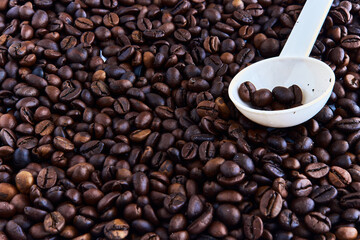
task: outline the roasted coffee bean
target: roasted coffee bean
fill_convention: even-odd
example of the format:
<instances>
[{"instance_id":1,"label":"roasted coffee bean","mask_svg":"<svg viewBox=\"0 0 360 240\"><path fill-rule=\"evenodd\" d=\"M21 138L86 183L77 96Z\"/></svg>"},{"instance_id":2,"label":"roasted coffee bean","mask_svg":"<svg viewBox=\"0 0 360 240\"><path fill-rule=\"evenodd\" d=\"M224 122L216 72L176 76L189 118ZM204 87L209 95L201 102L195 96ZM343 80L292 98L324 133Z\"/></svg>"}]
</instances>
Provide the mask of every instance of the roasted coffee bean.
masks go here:
<instances>
[{"instance_id":1,"label":"roasted coffee bean","mask_svg":"<svg viewBox=\"0 0 360 240\"><path fill-rule=\"evenodd\" d=\"M321 178L327 175L329 171L330 167L323 163L311 163L306 167L305 172L309 177L314 178L316 179Z\"/></svg>"},{"instance_id":2,"label":"roasted coffee bean","mask_svg":"<svg viewBox=\"0 0 360 240\"><path fill-rule=\"evenodd\" d=\"M200 117L209 116L215 118L218 116L218 107L214 102L208 101L203 101L199 103L196 109L198 114Z\"/></svg>"},{"instance_id":3,"label":"roasted coffee bean","mask_svg":"<svg viewBox=\"0 0 360 240\"><path fill-rule=\"evenodd\" d=\"M9 236L10 237L14 239L18 239L23 240L27 239L26 234L20 225L15 222L16 221L11 220L7 222L5 228L6 231ZM5 238L3 239L7 239L5 234Z\"/></svg>"},{"instance_id":4,"label":"roasted coffee bean","mask_svg":"<svg viewBox=\"0 0 360 240\"><path fill-rule=\"evenodd\" d=\"M179 193L173 193L164 198L164 206L167 210L168 211L172 213L175 213L181 210L182 207L183 209L186 199L186 198L183 194Z\"/></svg>"},{"instance_id":5,"label":"roasted coffee bean","mask_svg":"<svg viewBox=\"0 0 360 240\"><path fill-rule=\"evenodd\" d=\"M295 97L293 92L289 89L284 87L275 87L272 91L273 95L275 99L276 100L281 103L286 104L291 104L294 100Z\"/></svg>"},{"instance_id":6,"label":"roasted coffee bean","mask_svg":"<svg viewBox=\"0 0 360 240\"><path fill-rule=\"evenodd\" d=\"M360 47L360 38L356 35L347 35L341 39L341 46L348 49L356 49Z\"/></svg>"},{"instance_id":7,"label":"roasted coffee bean","mask_svg":"<svg viewBox=\"0 0 360 240\"><path fill-rule=\"evenodd\" d=\"M299 179L295 180L292 184L292 192L293 192L295 196L299 197L303 197L307 196L311 193L313 189L311 181L305 178L306 179Z\"/></svg>"},{"instance_id":8,"label":"roasted coffee bean","mask_svg":"<svg viewBox=\"0 0 360 240\"><path fill-rule=\"evenodd\" d=\"M360 118L355 117L351 118L343 119L337 122L336 125L337 128L344 131L348 131L348 132L360 130Z\"/></svg>"},{"instance_id":9,"label":"roasted coffee bean","mask_svg":"<svg viewBox=\"0 0 360 240\"><path fill-rule=\"evenodd\" d=\"M18 189L21 193L29 193L31 185L32 186L34 182L34 180L33 176L30 172L26 171L22 171L17 174L15 179L16 185Z\"/></svg>"},{"instance_id":10,"label":"roasted coffee bean","mask_svg":"<svg viewBox=\"0 0 360 240\"><path fill-rule=\"evenodd\" d=\"M340 188L346 187L349 183L350 184L352 180L351 177L350 173L346 170L340 167L336 166L332 166L330 169L329 175L329 179L333 186Z\"/></svg>"},{"instance_id":11,"label":"roasted coffee bean","mask_svg":"<svg viewBox=\"0 0 360 240\"><path fill-rule=\"evenodd\" d=\"M300 223L298 218L292 211L288 209L285 209L281 211L279 215L279 221L280 225L286 229L286 230L290 230L294 229L298 227Z\"/></svg>"},{"instance_id":12,"label":"roasted coffee bean","mask_svg":"<svg viewBox=\"0 0 360 240\"><path fill-rule=\"evenodd\" d=\"M55 211L56 212L52 212L46 215L44 221L44 228L46 232L53 234L57 234L61 232L64 229L65 225L65 220L64 218L59 212Z\"/></svg>"},{"instance_id":13,"label":"roasted coffee bean","mask_svg":"<svg viewBox=\"0 0 360 240\"><path fill-rule=\"evenodd\" d=\"M312 212L308 214L307 214L304 219L305 223L309 229L315 233L319 234L329 232L331 228L331 223L329 219L329 218L318 212Z\"/></svg>"},{"instance_id":14,"label":"roasted coffee bean","mask_svg":"<svg viewBox=\"0 0 360 240\"><path fill-rule=\"evenodd\" d=\"M335 187L334 187L331 185L323 185L313 190L311 197L317 203L323 203L328 202L333 199L337 196L338 192Z\"/></svg>"},{"instance_id":15,"label":"roasted coffee bean","mask_svg":"<svg viewBox=\"0 0 360 240\"><path fill-rule=\"evenodd\" d=\"M48 189L54 186L56 183L58 177L56 171L55 172L54 168L48 167L47 168L43 168L39 173L37 177L37 183L39 186L40 187L44 189Z\"/></svg>"},{"instance_id":16,"label":"roasted coffee bean","mask_svg":"<svg viewBox=\"0 0 360 240\"><path fill-rule=\"evenodd\" d=\"M129 226L124 220L120 219L114 219L106 224L104 227L104 232L105 236L109 239L122 239L126 238L129 232Z\"/></svg>"},{"instance_id":17,"label":"roasted coffee bean","mask_svg":"<svg viewBox=\"0 0 360 240\"><path fill-rule=\"evenodd\" d=\"M268 190L262 197L260 203L260 211L263 215L264 216L268 218L275 218L280 212L282 208L282 198L280 194L272 190Z\"/></svg>"},{"instance_id":18,"label":"roasted coffee bean","mask_svg":"<svg viewBox=\"0 0 360 240\"><path fill-rule=\"evenodd\" d=\"M15 147L16 145L16 140L17 142L16 136L13 131L7 128L3 128L0 132L0 138L3 143L11 147Z\"/></svg>"},{"instance_id":19,"label":"roasted coffee bean","mask_svg":"<svg viewBox=\"0 0 360 240\"><path fill-rule=\"evenodd\" d=\"M241 84L238 91L239 91L239 95L242 100L246 102L251 102L254 92L255 94L256 89L254 85L250 82L248 81Z\"/></svg>"},{"instance_id":20,"label":"roasted coffee bean","mask_svg":"<svg viewBox=\"0 0 360 240\"><path fill-rule=\"evenodd\" d=\"M263 222L260 217L253 215L245 215L244 218L244 235L249 239L258 239L262 236L263 232Z\"/></svg>"},{"instance_id":21,"label":"roasted coffee bean","mask_svg":"<svg viewBox=\"0 0 360 240\"><path fill-rule=\"evenodd\" d=\"M95 140L84 143L80 148L80 153L84 156L88 158L95 154L101 153L102 149L103 151L104 143L101 142L96 140Z\"/></svg>"},{"instance_id":22,"label":"roasted coffee bean","mask_svg":"<svg viewBox=\"0 0 360 240\"><path fill-rule=\"evenodd\" d=\"M308 213L314 210L315 206L315 203L311 198L307 197L298 197L300 198L295 198L291 203L291 210L298 215L303 215Z\"/></svg>"},{"instance_id":23,"label":"roasted coffee bean","mask_svg":"<svg viewBox=\"0 0 360 240\"><path fill-rule=\"evenodd\" d=\"M254 92L252 98L252 102L255 106L260 107L264 107L269 105L272 103L273 99L272 93L267 89L259 89Z\"/></svg>"},{"instance_id":24,"label":"roasted coffee bean","mask_svg":"<svg viewBox=\"0 0 360 240\"><path fill-rule=\"evenodd\" d=\"M67 139L63 137L57 136L56 136L53 141L54 142L54 146L61 151L66 151L64 152L71 151L75 148L74 147L73 143Z\"/></svg>"},{"instance_id":25,"label":"roasted coffee bean","mask_svg":"<svg viewBox=\"0 0 360 240\"><path fill-rule=\"evenodd\" d=\"M214 212L213 206L211 204L207 203L205 207L205 211L195 220L188 226L187 231L191 234L197 234L201 233L209 226L212 221Z\"/></svg>"}]
</instances>

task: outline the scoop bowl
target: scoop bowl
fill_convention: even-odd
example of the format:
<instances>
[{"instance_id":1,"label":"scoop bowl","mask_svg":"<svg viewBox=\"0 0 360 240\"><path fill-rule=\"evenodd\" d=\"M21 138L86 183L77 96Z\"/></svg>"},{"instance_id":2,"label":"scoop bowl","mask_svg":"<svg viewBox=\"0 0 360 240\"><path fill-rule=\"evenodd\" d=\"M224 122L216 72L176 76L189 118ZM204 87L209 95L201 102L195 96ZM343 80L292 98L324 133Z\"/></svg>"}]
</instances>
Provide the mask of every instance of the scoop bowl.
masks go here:
<instances>
[{"instance_id":1,"label":"scoop bowl","mask_svg":"<svg viewBox=\"0 0 360 240\"><path fill-rule=\"evenodd\" d=\"M270 127L282 128L294 126L302 123L308 120L318 113L326 103L330 96L335 82L335 76L331 68L325 63L313 58L305 57L285 57L276 57L264 60L251 65L238 73L231 82L228 89L228 93L230 98L238 110L245 116L251 120L259 124ZM238 93L238 88L242 82L249 81L255 85L256 89L266 88L271 91L274 87L279 86L289 87L294 84L298 85L302 89L303 97L302 105L297 107L283 110L267 111L254 109L250 104L241 100Z\"/></svg>"}]
</instances>

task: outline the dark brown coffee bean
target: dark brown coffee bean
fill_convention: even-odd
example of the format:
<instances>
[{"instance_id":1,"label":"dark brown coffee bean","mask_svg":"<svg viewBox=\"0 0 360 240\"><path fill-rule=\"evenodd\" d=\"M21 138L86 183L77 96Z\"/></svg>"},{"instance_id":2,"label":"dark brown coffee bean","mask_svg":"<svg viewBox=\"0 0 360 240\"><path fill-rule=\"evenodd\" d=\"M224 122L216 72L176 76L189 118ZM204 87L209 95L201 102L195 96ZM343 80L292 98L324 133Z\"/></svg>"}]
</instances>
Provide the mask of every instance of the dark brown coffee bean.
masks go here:
<instances>
[{"instance_id":1,"label":"dark brown coffee bean","mask_svg":"<svg viewBox=\"0 0 360 240\"><path fill-rule=\"evenodd\" d=\"M145 29L143 33L144 37L149 39L154 40L163 39L161 38L165 37L165 31L160 29L161 30L157 29Z\"/></svg>"},{"instance_id":2,"label":"dark brown coffee bean","mask_svg":"<svg viewBox=\"0 0 360 240\"><path fill-rule=\"evenodd\" d=\"M251 14L246 11L242 10L238 10L233 12L233 18L234 16L235 20L241 22L239 23L248 24L252 24L253 20L252 16L251 15Z\"/></svg>"},{"instance_id":3,"label":"dark brown coffee bean","mask_svg":"<svg viewBox=\"0 0 360 240\"><path fill-rule=\"evenodd\" d=\"M26 82L33 86L34 87L38 89L40 89L45 88L48 84L45 79L42 78L38 76L33 74L30 74L25 77Z\"/></svg>"},{"instance_id":4,"label":"dark brown coffee bean","mask_svg":"<svg viewBox=\"0 0 360 240\"><path fill-rule=\"evenodd\" d=\"M360 38L356 35L347 35L341 39L341 46L348 49L356 49L360 47Z\"/></svg>"},{"instance_id":5,"label":"dark brown coffee bean","mask_svg":"<svg viewBox=\"0 0 360 240\"><path fill-rule=\"evenodd\" d=\"M260 217L253 215L244 215L244 232L245 236L249 239L259 239L261 236L263 232L263 223Z\"/></svg>"},{"instance_id":6,"label":"dark brown coffee bean","mask_svg":"<svg viewBox=\"0 0 360 240\"><path fill-rule=\"evenodd\" d=\"M55 172L54 168L48 167L47 168L43 168L39 173L37 177L37 182L38 186L44 189L48 189L52 187L56 184L57 180L58 177L56 171Z\"/></svg>"},{"instance_id":7,"label":"dark brown coffee bean","mask_svg":"<svg viewBox=\"0 0 360 240\"><path fill-rule=\"evenodd\" d=\"M114 103L114 108L117 113L121 114L125 114L129 112L130 110L130 102L128 101L129 100L123 97L121 97L117 99Z\"/></svg>"},{"instance_id":8,"label":"dark brown coffee bean","mask_svg":"<svg viewBox=\"0 0 360 240\"><path fill-rule=\"evenodd\" d=\"M208 203L207 203L205 207L205 211L203 212L201 216L200 216L189 225L187 229L190 234L198 234L202 232L209 226L212 221L213 217L213 212L214 210L212 205Z\"/></svg>"},{"instance_id":9,"label":"dark brown coffee bean","mask_svg":"<svg viewBox=\"0 0 360 240\"><path fill-rule=\"evenodd\" d=\"M312 212L308 214L307 214L304 219L305 223L309 229L315 233L319 234L329 232L331 228L331 223L329 219L329 218L318 212Z\"/></svg>"},{"instance_id":10,"label":"dark brown coffee bean","mask_svg":"<svg viewBox=\"0 0 360 240\"><path fill-rule=\"evenodd\" d=\"M77 18L74 23L76 27L80 29L81 30L86 30L84 31L92 30L94 26L93 22L89 19L81 17L79 18Z\"/></svg>"},{"instance_id":11,"label":"dark brown coffee bean","mask_svg":"<svg viewBox=\"0 0 360 240\"><path fill-rule=\"evenodd\" d=\"M198 113L200 117L209 116L215 118L218 116L218 107L214 102L208 101L203 101L199 103L196 109L197 109L197 113Z\"/></svg>"},{"instance_id":12,"label":"dark brown coffee bean","mask_svg":"<svg viewBox=\"0 0 360 240\"><path fill-rule=\"evenodd\" d=\"M329 180L331 183L333 185L338 188L343 188L350 184L352 180L350 173L346 170L340 167L336 166L332 166L330 169L329 176Z\"/></svg>"},{"instance_id":13,"label":"dark brown coffee bean","mask_svg":"<svg viewBox=\"0 0 360 240\"><path fill-rule=\"evenodd\" d=\"M126 238L129 232L130 227L124 220L120 219L114 219L106 224L104 228L104 232L105 236L109 239L115 240L122 239Z\"/></svg>"},{"instance_id":14,"label":"dark brown coffee bean","mask_svg":"<svg viewBox=\"0 0 360 240\"><path fill-rule=\"evenodd\" d=\"M281 226L288 230L291 230L297 228L299 225L299 220L297 216L290 210L288 209L283 209L279 215L279 222Z\"/></svg>"},{"instance_id":15,"label":"dark brown coffee bean","mask_svg":"<svg viewBox=\"0 0 360 240\"><path fill-rule=\"evenodd\" d=\"M46 215L44 221L44 228L46 232L53 234L57 234L61 232L64 229L65 225L65 220L64 218L59 212L55 211Z\"/></svg>"},{"instance_id":16,"label":"dark brown coffee bean","mask_svg":"<svg viewBox=\"0 0 360 240\"><path fill-rule=\"evenodd\" d=\"M67 50L76 46L77 42L77 39L73 36L67 36L60 42L60 46L62 50Z\"/></svg>"},{"instance_id":17,"label":"dark brown coffee bean","mask_svg":"<svg viewBox=\"0 0 360 240\"><path fill-rule=\"evenodd\" d=\"M252 98L252 102L255 106L260 107L264 107L269 105L272 103L273 99L272 93L267 89L259 89L254 92Z\"/></svg>"},{"instance_id":18,"label":"dark brown coffee bean","mask_svg":"<svg viewBox=\"0 0 360 240\"><path fill-rule=\"evenodd\" d=\"M260 203L260 211L265 217L270 218L275 218L280 212L282 208L282 200L283 202L281 195L273 190L268 190L262 197Z\"/></svg>"},{"instance_id":19,"label":"dark brown coffee bean","mask_svg":"<svg viewBox=\"0 0 360 240\"><path fill-rule=\"evenodd\" d=\"M180 211L183 208L186 201L186 196L180 193L173 193L164 198L164 206L168 212L169 211L171 213L176 213Z\"/></svg>"},{"instance_id":20,"label":"dark brown coffee bean","mask_svg":"<svg viewBox=\"0 0 360 240\"><path fill-rule=\"evenodd\" d=\"M256 89L254 85L250 82L248 81L241 84L238 90L240 98L244 101L247 102L251 102L253 95L256 91Z\"/></svg>"},{"instance_id":21,"label":"dark brown coffee bean","mask_svg":"<svg viewBox=\"0 0 360 240\"><path fill-rule=\"evenodd\" d=\"M284 87L275 87L272 91L273 95L275 99L276 100L281 103L286 104L290 104L294 101L295 97L294 93L289 89Z\"/></svg>"},{"instance_id":22,"label":"dark brown coffee bean","mask_svg":"<svg viewBox=\"0 0 360 240\"><path fill-rule=\"evenodd\" d=\"M197 155L198 151L198 145L192 142L188 142L182 147L181 151L181 155L184 160L190 160L194 159Z\"/></svg>"},{"instance_id":23,"label":"dark brown coffee bean","mask_svg":"<svg viewBox=\"0 0 360 240\"><path fill-rule=\"evenodd\" d=\"M204 49L210 53L215 53L219 51L220 43L220 41L218 37L214 36L210 36L206 38L203 45L204 45Z\"/></svg>"},{"instance_id":24,"label":"dark brown coffee bean","mask_svg":"<svg viewBox=\"0 0 360 240\"><path fill-rule=\"evenodd\" d=\"M360 118L354 117L352 118L342 119L336 123L336 127L340 129L341 130L350 132L352 131L356 131L360 129Z\"/></svg>"},{"instance_id":25,"label":"dark brown coffee bean","mask_svg":"<svg viewBox=\"0 0 360 240\"><path fill-rule=\"evenodd\" d=\"M305 197L309 195L312 191L313 189L311 181L307 179L296 179L292 184L292 190L295 196L300 197Z\"/></svg>"},{"instance_id":26,"label":"dark brown coffee bean","mask_svg":"<svg viewBox=\"0 0 360 240\"><path fill-rule=\"evenodd\" d=\"M18 225L15 221L11 220L7 222L5 228L6 231L9 236L10 237L14 239L24 240L27 239L26 234L20 225ZM6 239L8 239L7 238L3 238ZM6 235L4 236L6 237Z\"/></svg>"},{"instance_id":27,"label":"dark brown coffee bean","mask_svg":"<svg viewBox=\"0 0 360 240\"><path fill-rule=\"evenodd\" d=\"M0 202L0 216L3 218L11 218L15 215L16 211L15 206L7 202Z\"/></svg>"},{"instance_id":28,"label":"dark brown coffee bean","mask_svg":"<svg viewBox=\"0 0 360 240\"><path fill-rule=\"evenodd\" d=\"M80 148L80 153L87 158L89 158L93 155L96 154L101 153L104 147L104 143L101 142L96 140L94 140L83 144Z\"/></svg>"},{"instance_id":29,"label":"dark brown coffee bean","mask_svg":"<svg viewBox=\"0 0 360 240\"><path fill-rule=\"evenodd\" d=\"M312 192L311 196L314 200L315 202L320 203L328 202L329 201L337 196L338 192L335 187L334 187L331 185L324 185L317 188Z\"/></svg>"},{"instance_id":30,"label":"dark brown coffee bean","mask_svg":"<svg viewBox=\"0 0 360 240\"><path fill-rule=\"evenodd\" d=\"M330 169L326 164L322 163L311 163L306 167L305 171L308 176L316 179L321 178L327 175Z\"/></svg>"},{"instance_id":31,"label":"dark brown coffee bean","mask_svg":"<svg viewBox=\"0 0 360 240\"><path fill-rule=\"evenodd\" d=\"M44 120L40 122L35 126L35 133L40 135L41 136L49 135L53 132L54 128L55 128L54 123L49 120Z\"/></svg>"},{"instance_id":32,"label":"dark brown coffee bean","mask_svg":"<svg viewBox=\"0 0 360 240\"><path fill-rule=\"evenodd\" d=\"M233 205L231 204L221 204L216 211L216 214L220 221L221 221L228 226L234 226L240 221L241 215L240 211Z\"/></svg>"},{"instance_id":33,"label":"dark brown coffee bean","mask_svg":"<svg viewBox=\"0 0 360 240\"><path fill-rule=\"evenodd\" d=\"M74 144L69 140L63 137L57 136L53 140L55 148L59 149L61 151L65 151L65 152L74 150Z\"/></svg>"},{"instance_id":34,"label":"dark brown coffee bean","mask_svg":"<svg viewBox=\"0 0 360 240\"><path fill-rule=\"evenodd\" d=\"M0 138L3 144L5 144L11 147L15 147L16 145L16 140L17 142L16 136L13 131L7 128L2 128L0 132Z\"/></svg>"}]
</instances>

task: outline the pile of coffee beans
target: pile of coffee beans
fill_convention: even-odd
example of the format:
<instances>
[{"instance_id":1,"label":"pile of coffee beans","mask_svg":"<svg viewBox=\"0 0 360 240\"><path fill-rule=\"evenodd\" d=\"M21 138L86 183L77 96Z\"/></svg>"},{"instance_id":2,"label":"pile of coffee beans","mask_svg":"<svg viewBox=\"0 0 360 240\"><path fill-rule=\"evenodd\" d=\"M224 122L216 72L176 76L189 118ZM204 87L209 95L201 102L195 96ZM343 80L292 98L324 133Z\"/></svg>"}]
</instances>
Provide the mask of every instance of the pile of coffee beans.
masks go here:
<instances>
[{"instance_id":1,"label":"pile of coffee beans","mask_svg":"<svg viewBox=\"0 0 360 240\"><path fill-rule=\"evenodd\" d=\"M263 239L267 240L336 239L345 240L358 239L360 208L360 121L359 93L360 33L359 18L360 4L356 0L343 1L335 0L310 56L326 62L335 71L336 83L327 105L312 119L301 125L286 129L265 128L250 121L240 114L229 99L227 91L232 78L238 71L257 61L278 55L306 0L15 0L0 0L0 240L50 239L99 240L111 239L168 240Z\"/></svg>"},{"instance_id":2,"label":"pile of coffee beans","mask_svg":"<svg viewBox=\"0 0 360 240\"><path fill-rule=\"evenodd\" d=\"M251 103L251 106L258 109L267 110L282 110L291 108L296 107L302 105L302 92L301 88L297 85L293 85L288 88L281 86L274 87L272 91L268 89L262 88L257 90L254 84L253 85L250 81L246 81L240 85L238 91L240 99L247 103Z\"/></svg>"}]
</instances>

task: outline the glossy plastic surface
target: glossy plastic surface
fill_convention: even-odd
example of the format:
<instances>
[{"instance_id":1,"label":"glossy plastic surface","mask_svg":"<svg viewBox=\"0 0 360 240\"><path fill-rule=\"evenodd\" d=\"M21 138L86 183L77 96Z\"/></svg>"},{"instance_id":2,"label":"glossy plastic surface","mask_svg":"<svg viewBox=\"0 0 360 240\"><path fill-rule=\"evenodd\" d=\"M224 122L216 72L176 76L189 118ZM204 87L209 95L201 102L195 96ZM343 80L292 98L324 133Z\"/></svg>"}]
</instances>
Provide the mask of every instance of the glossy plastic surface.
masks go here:
<instances>
[{"instance_id":1,"label":"glossy plastic surface","mask_svg":"<svg viewBox=\"0 0 360 240\"><path fill-rule=\"evenodd\" d=\"M333 71L324 63L316 59L305 57L277 57L261 61L248 67L237 74L229 85L229 96L240 112L253 121L265 126L283 128L297 125L308 120L321 110L326 103L332 91L335 81L335 77ZM257 89L263 88L267 88L271 90L276 86L283 86L288 87L296 83L302 89L303 95L303 105L298 107L284 110L274 111L269 111L257 110L249 106L249 104L242 101L238 94L238 89L241 83L246 81L251 81Z\"/></svg>"}]
</instances>

